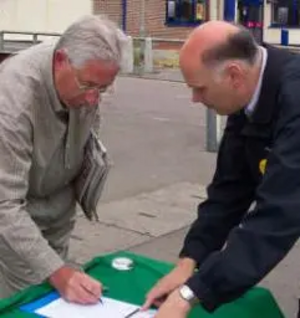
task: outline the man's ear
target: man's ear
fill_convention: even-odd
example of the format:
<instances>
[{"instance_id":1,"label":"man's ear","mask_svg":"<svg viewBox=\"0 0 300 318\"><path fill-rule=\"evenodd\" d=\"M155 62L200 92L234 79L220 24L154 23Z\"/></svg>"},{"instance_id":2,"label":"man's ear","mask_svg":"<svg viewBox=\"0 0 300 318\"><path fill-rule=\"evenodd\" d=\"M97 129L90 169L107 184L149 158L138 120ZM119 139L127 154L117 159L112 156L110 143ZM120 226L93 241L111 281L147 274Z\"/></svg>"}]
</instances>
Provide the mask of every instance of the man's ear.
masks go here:
<instances>
[{"instance_id":1,"label":"man's ear","mask_svg":"<svg viewBox=\"0 0 300 318\"><path fill-rule=\"evenodd\" d=\"M59 49L55 51L54 56L54 60L56 68L60 68L59 69L65 66L68 60L68 57L66 51L63 49Z\"/></svg>"},{"instance_id":2,"label":"man's ear","mask_svg":"<svg viewBox=\"0 0 300 318\"><path fill-rule=\"evenodd\" d=\"M240 87L241 84L243 79L243 70L239 64L234 63L230 63L227 67L227 73L234 88L236 88Z\"/></svg>"}]
</instances>

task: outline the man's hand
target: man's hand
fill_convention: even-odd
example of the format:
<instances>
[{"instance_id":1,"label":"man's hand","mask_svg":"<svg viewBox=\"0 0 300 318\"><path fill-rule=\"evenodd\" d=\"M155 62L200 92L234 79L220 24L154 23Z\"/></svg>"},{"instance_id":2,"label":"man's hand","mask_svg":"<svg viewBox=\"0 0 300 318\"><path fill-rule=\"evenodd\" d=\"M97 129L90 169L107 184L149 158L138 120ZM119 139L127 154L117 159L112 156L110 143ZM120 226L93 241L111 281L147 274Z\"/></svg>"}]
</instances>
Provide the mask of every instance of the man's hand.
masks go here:
<instances>
[{"instance_id":1,"label":"man's hand","mask_svg":"<svg viewBox=\"0 0 300 318\"><path fill-rule=\"evenodd\" d=\"M70 302L82 304L94 304L98 302L102 293L102 287L101 283L95 280L89 276L84 273L74 269L67 266L63 266L52 274L49 279L50 284L57 289L61 296L66 300Z\"/></svg>"},{"instance_id":2,"label":"man's hand","mask_svg":"<svg viewBox=\"0 0 300 318\"><path fill-rule=\"evenodd\" d=\"M167 299L164 303L159 309L158 313L156 314L154 318L186 318L191 308L190 304L181 297L180 298L179 291L175 290Z\"/></svg>"},{"instance_id":3,"label":"man's hand","mask_svg":"<svg viewBox=\"0 0 300 318\"><path fill-rule=\"evenodd\" d=\"M154 304L157 308L162 304L169 294L173 292L177 288L186 282L193 274L196 264L194 260L187 258L185 258L180 260L175 268L167 275L158 282L149 292L146 297L146 301L142 307L142 310L146 310Z\"/></svg>"}]
</instances>

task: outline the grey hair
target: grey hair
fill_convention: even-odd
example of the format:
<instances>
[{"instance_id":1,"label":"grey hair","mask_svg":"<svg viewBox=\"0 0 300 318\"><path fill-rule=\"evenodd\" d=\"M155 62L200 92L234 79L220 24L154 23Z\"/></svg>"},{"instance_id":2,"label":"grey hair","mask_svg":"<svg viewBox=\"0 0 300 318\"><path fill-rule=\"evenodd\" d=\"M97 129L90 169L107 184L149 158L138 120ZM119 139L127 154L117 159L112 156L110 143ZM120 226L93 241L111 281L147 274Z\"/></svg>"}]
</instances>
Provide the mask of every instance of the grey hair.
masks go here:
<instances>
[{"instance_id":1,"label":"grey hair","mask_svg":"<svg viewBox=\"0 0 300 318\"><path fill-rule=\"evenodd\" d=\"M208 49L204 51L201 57L203 63L210 67L217 65L223 64L231 60L238 60L252 67L257 61L259 54L259 46L252 34L249 30L240 25L236 25L237 29L237 32L228 35L227 39L223 42L219 43Z\"/></svg>"},{"instance_id":2,"label":"grey hair","mask_svg":"<svg viewBox=\"0 0 300 318\"><path fill-rule=\"evenodd\" d=\"M103 15L88 15L79 19L69 26L61 36L56 45L56 50L61 49L65 50L72 64L76 67L80 67L90 60L100 60L113 62L120 66L122 58L123 46L126 40L126 35L113 22Z\"/></svg>"}]
</instances>

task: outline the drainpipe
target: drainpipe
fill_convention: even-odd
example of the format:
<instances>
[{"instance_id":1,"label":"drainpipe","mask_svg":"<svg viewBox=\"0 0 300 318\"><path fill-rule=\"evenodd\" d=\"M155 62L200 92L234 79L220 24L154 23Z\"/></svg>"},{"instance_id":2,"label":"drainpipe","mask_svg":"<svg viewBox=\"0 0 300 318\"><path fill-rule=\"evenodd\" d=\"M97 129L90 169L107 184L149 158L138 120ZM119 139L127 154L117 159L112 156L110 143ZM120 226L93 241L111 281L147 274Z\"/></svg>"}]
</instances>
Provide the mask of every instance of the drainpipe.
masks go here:
<instances>
[{"instance_id":1,"label":"drainpipe","mask_svg":"<svg viewBox=\"0 0 300 318\"><path fill-rule=\"evenodd\" d=\"M126 32L127 20L127 0L122 0L122 28L124 32Z\"/></svg>"},{"instance_id":2,"label":"drainpipe","mask_svg":"<svg viewBox=\"0 0 300 318\"><path fill-rule=\"evenodd\" d=\"M227 21L235 21L235 11L236 1L234 0L225 0L224 3L224 20Z\"/></svg>"},{"instance_id":3,"label":"drainpipe","mask_svg":"<svg viewBox=\"0 0 300 318\"><path fill-rule=\"evenodd\" d=\"M146 35L145 17L146 11L146 0L140 0L140 17L139 36L141 37L145 37Z\"/></svg>"}]
</instances>

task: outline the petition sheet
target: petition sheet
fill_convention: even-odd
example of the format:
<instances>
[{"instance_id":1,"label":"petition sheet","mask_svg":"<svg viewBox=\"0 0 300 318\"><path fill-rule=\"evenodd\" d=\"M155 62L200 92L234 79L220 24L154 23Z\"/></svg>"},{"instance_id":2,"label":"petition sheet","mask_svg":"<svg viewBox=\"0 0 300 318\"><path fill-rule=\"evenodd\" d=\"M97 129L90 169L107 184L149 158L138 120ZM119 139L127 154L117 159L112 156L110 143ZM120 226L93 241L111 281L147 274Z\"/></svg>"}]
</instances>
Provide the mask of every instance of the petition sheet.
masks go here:
<instances>
[{"instance_id":1,"label":"petition sheet","mask_svg":"<svg viewBox=\"0 0 300 318\"><path fill-rule=\"evenodd\" d=\"M101 297L103 303L99 302L100 303L93 305L86 305L86 306L77 304L69 303L60 298L54 301L35 311L36 313L46 317L53 318L63 318L67 317L78 318L93 318L97 317L114 318L124 318L139 308L138 306L128 303L120 301L105 297ZM155 314L156 310L150 310L146 312L138 312L129 317L136 318L153 318Z\"/></svg>"}]
</instances>

